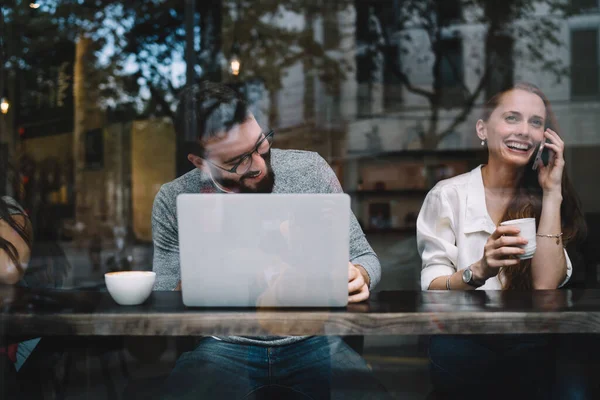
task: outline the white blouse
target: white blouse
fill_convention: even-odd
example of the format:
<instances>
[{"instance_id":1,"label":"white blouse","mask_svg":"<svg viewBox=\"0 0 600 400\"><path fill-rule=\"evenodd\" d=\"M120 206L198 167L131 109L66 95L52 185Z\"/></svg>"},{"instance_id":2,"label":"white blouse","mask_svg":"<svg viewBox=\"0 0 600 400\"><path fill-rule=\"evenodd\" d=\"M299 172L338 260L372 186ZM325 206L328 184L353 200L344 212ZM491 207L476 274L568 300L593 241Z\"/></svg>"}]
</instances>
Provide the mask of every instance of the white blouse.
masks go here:
<instances>
[{"instance_id":1,"label":"white blouse","mask_svg":"<svg viewBox=\"0 0 600 400\"><path fill-rule=\"evenodd\" d=\"M417 246L422 259L421 284L422 290L428 290L432 281L438 277L451 275L458 270L463 270L482 258L485 244L490 235L495 231L496 227L487 211L481 166L467 173L440 182L427 194L417 220ZM502 290L501 280L502 272L497 276L490 278L478 289L485 290ZM569 280L572 274L572 264L565 249L567 268L567 276L561 287Z\"/></svg>"}]
</instances>

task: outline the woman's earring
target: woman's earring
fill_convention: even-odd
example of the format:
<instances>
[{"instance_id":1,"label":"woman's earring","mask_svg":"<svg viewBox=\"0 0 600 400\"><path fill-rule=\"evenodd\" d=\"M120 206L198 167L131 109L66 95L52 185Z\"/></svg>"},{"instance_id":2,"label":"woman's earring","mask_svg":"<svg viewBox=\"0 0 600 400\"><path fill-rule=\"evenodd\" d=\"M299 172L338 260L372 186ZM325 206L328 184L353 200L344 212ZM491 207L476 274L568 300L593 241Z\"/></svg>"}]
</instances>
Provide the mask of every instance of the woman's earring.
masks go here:
<instances>
[{"instance_id":1,"label":"woman's earring","mask_svg":"<svg viewBox=\"0 0 600 400\"><path fill-rule=\"evenodd\" d=\"M484 140L481 141L481 146L485 146L486 142L485 138Z\"/></svg>"}]
</instances>

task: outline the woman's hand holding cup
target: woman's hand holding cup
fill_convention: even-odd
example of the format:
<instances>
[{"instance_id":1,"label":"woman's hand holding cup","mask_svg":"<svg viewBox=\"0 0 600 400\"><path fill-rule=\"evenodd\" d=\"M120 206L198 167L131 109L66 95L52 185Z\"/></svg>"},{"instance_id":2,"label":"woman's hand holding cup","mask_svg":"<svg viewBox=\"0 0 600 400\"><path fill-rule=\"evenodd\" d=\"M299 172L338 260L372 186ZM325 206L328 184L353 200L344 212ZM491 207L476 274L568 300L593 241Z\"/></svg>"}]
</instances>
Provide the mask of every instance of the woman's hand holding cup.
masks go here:
<instances>
[{"instance_id":1,"label":"woman's hand holding cup","mask_svg":"<svg viewBox=\"0 0 600 400\"><path fill-rule=\"evenodd\" d=\"M525 246L529 242L526 238L519 236L521 231L518 227L509 225L505 226L499 226L488 239L484 248L484 254L480 261L472 266L473 273L478 279L484 281L495 276L499 273L500 268L513 266L519 264L520 260L519 257L525 254L526 250L519 246Z\"/></svg>"}]
</instances>

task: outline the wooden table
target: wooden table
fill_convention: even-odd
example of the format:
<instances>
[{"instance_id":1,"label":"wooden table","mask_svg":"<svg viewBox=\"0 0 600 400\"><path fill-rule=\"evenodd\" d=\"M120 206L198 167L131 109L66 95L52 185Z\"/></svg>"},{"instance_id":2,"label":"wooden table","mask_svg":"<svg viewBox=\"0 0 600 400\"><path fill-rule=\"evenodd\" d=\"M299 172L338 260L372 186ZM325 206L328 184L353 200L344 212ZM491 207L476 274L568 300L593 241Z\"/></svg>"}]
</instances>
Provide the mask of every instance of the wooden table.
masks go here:
<instances>
[{"instance_id":1,"label":"wooden table","mask_svg":"<svg viewBox=\"0 0 600 400\"><path fill-rule=\"evenodd\" d=\"M182 305L180 292L154 292L144 305L137 306L118 306L106 291L38 291L18 288L0 287L0 334L35 336L64 335L188 336L194 335L391 335L543 333L600 333L600 290L562 290L529 292L501 291L432 291L428 292L412 291L384 292L374 294L369 302L351 305L343 309L216 309L188 308Z\"/></svg>"}]
</instances>

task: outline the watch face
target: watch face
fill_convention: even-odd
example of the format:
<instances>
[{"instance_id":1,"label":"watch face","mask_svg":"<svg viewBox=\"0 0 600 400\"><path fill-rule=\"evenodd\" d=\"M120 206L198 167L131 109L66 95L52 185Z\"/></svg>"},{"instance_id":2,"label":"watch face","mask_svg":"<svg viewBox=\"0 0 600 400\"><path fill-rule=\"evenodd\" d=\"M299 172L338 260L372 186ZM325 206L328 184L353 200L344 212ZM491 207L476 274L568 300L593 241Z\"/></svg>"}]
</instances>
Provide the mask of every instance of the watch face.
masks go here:
<instances>
[{"instance_id":1,"label":"watch face","mask_svg":"<svg viewBox=\"0 0 600 400\"><path fill-rule=\"evenodd\" d=\"M472 271L469 269L465 269L463 273L463 280L465 283L469 283L471 281L472 277Z\"/></svg>"}]
</instances>

